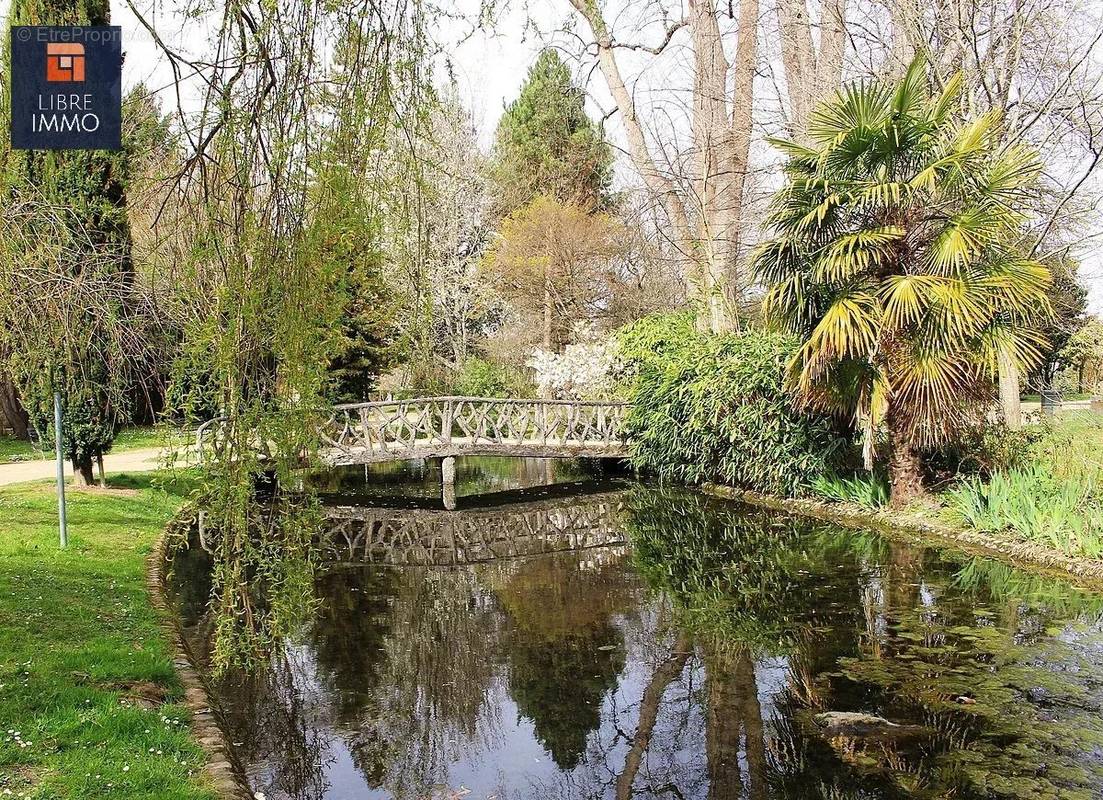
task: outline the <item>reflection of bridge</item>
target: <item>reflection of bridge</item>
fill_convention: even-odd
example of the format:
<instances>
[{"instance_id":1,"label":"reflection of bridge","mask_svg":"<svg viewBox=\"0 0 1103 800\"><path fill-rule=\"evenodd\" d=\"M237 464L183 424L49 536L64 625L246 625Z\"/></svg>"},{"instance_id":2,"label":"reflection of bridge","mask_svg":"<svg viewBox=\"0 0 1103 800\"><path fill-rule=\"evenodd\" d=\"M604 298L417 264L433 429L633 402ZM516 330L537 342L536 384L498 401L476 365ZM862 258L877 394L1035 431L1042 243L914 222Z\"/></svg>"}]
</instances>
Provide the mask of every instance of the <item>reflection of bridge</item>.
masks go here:
<instances>
[{"instance_id":1,"label":"reflection of bridge","mask_svg":"<svg viewBox=\"0 0 1103 800\"><path fill-rule=\"evenodd\" d=\"M450 511L337 506L328 508L327 534L322 559L332 566L375 564L413 566L452 566L485 562L501 559L624 544L626 540L621 522L622 492L616 491L578 497L573 503L559 497L508 506L454 512Z\"/></svg>"},{"instance_id":2,"label":"reflection of bridge","mask_svg":"<svg viewBox=\"0 0 1103 800\"><path fill-rule=\"evenodd\" d=\"M335 406L320 427L320 460L333 466L440 457L447 458L464 455L504 455L526 457L571 458L576 457L625 458L623 431L626 403L457 397L448 396L371 402ZM206 422L198 431L197 447L201 457L207 447L219 447L218 438L226 419Z\"/></svg>"}]
</instances>

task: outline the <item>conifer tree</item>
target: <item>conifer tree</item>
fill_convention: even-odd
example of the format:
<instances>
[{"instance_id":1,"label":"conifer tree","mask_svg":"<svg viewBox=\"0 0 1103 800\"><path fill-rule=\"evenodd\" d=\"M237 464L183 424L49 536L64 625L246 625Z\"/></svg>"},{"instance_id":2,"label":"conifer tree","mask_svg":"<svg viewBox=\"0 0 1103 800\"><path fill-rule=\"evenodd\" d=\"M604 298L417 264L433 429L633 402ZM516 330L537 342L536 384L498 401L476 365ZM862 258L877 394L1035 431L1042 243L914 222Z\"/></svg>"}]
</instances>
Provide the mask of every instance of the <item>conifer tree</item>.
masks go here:
<instances>
[{"instance_id":1,"label":"conifer tree","mask_svg":"<svg viewBox=\"0 0 1103 800\"><path fill-rule=\"evenodd\" d=\"M576 204L590 210L606 208L611 202L612 154L599 129L585 112L583 92L573 84L569 69L555 50L549 49L541 53L532 67L517 99L506 108L497 130L492 175L500 190L499 213L506 215L528 204L539 195L547 195L561 202Z\"/></svg>"}]
</instances>

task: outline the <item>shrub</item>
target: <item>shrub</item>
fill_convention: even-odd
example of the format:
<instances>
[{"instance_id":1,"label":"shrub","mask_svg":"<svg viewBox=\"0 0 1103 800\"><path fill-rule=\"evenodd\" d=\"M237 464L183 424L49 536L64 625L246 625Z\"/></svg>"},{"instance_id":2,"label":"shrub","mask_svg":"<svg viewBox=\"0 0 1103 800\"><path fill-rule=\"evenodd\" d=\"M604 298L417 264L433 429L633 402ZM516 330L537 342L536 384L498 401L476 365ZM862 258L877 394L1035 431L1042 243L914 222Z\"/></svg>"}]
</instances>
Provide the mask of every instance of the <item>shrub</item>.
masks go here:
<instances>
[{"instance_id":1,"label":"shrub","mask_svg":"<svg viewBox=\"0 0 1103 800\"><path fill-rule=\"evenodd\" d=\"M456 395L478 397L530 397L533 391L532 384L522 369L477 357L468 358L452 381L452 392Z\"/></svg>"},{"instance_id":2,"label":"shrub","mask_svg":"<svg viewBox=\"0 0 1103 800\"><path fill-rule=\"evenodd\" d=\"M630 342L639 345L635 363L637 371L628 422L632 460L636 468L688 483L715 481L764 493L791 495L803 492L816 476L830 469L842 446L826 418L799 413L793 406L784 387L784 369L797 344L787 335L755 330L715 337L691 335L677 326L666 338L657 322L629 331Z\"/></svg>"},{"instance_id":3,"label":"shrub","mask_svg":"<svg viewBox=\"0 0 1103 800\"><path fill-rule=\"evenodd\" d=\"M694 314L690 309L676 312L649 315L622 327L615 334L619 353L626 375L634 377L643 369L658 366L678 352L686 350L702 340L703 335L696 330Z\"/></svg>"},{"instance_id":4,"label":"shrub","mask_svg":"<svg viewBox=\"0 0 1103 800\"><path fill-rule=\"evenodd\" d=\"M619 361L616 342L610 339L566 345L562 353L555 353L539 349L534 350L527 364L533 370L537 390L541 397L562 399L599 400L608 399L616 395Z\"/></svg>"},{"instance_id":5,"label":"shrub","mask_svg":"<svg viewBox=\"0 0 1103 800\"><path fill-rule=\"evenodd\" d=\"M971 475L987 476L995 472L1018 468L1030 462L1032 447L1047 434L1047 426L1043 424L1029 425L1017 430L1012 430L1002 423L987 422L965 430L951 442L933 451L926 452L924 460L929 479L933 484L948 478Z\"/></svg>"}]
</instances>

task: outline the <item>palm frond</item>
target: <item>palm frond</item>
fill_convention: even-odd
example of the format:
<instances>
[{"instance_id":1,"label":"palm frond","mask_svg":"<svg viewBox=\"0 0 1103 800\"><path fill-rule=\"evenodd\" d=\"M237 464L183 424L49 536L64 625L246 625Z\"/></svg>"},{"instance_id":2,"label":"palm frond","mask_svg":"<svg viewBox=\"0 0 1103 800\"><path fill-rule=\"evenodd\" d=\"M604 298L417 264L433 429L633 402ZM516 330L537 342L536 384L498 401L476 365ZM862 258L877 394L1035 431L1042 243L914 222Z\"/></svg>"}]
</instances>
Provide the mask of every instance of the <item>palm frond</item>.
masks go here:
<instances>
[{"instance_id":1,"label":"palm frond","mask_svg":"<svg viewBox=\"0 0 1103 800\"><path fill-rule=\"evenodd\" d=\"M884 226L876 228L860 230L837 237L830 245L823 250L814 267L814 277L820 281L840 282L854 277L880 264L891 256L892 245L904 235L904 230L898 226Z\"/></svg>"},{"instance_id":2,"label":"palm frond","mask_svg":"<svg viewBox=\"0 0 1103 800\"><path fill-rule=\"evenodd\" d=\"M958 71L947 80L940 95L934 101L930 115L932 123L939 126L946 122L950 114L959 103L964 86L964 76L962 72Z\"/></svg>"},{"instance_id":3,"label":"palm frond","mask_svg":"<svg viewBox=\"0 0 1103 800\"><path fill-rule=\"evenodd\" d=\"M872 130L879 127L890 108L891 90L881 83L869 82L849 85L840 90L833 100L822 105L810 115L808 129L809 138L822 146L835 142L853 130Z\"/></svg>"}]
</instances>

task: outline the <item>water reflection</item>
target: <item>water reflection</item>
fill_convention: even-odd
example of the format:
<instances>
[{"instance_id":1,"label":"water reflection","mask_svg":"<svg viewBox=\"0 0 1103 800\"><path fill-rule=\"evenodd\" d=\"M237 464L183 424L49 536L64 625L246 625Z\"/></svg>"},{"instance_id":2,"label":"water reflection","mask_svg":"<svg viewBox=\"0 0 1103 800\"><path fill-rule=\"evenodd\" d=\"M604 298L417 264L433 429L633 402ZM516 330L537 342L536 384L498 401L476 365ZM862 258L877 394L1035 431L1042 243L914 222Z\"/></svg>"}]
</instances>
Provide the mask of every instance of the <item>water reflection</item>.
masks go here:
<instances>
[{"instance_id":1,"label":"water reflection","mask_svg":"<svg viewBox=\"0 0 1103 800\"><path fill-rule=\"evenodd\" d=\"M226 724L254 788L270 798L944 798L1095 798L1103 796L1103 602L1064 583L1031 577L999 564L901 545L875 536L779 517L693 494L637 487L471 512L408 511L349 513L335 523L315 585L318 614L258 672L227 674L218 686ZM193 552L176 560L182 610L196 640L209 629L201 602L204 560ZM861 712L867 721L856 727L838 712ZM602 503L602 514L583 513L587 504Z\"/></svg>"},{"instance_id":2,"label":"water reflection","mask_svg":"<svg viewBox=\"0 0 1103 800\"><path fill-rule=\"evenodd\" d=\"M442 472L440 458L335 468L311 476L311 484L328 503L336 505L341 503L440 508ZM559 484L591 481L597 476L617 472L616 467L600 460L588 461L485 456L479 457L457 458L454 482L457 498L471 498L474 502L468 505L485 505L481 498L497 493L534 489L533 496Z\"/></svg>"}]
</instances>

